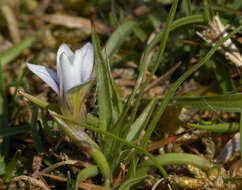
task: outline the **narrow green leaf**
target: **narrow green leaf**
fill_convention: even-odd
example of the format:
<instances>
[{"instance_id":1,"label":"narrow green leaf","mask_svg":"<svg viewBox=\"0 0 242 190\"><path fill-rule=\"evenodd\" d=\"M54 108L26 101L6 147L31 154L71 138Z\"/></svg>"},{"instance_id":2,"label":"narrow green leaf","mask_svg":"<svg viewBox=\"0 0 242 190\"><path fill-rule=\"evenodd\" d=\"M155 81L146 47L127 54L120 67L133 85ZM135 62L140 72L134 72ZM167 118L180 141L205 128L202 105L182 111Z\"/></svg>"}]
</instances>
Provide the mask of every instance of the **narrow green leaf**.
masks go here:
<instances>
[{"instance_id":1,"label":"narrow green leaf","mask_svg":"<svg viewBox=\"0 0 242 190\"><path fill-rule=\"evenodd\" d=\"M3 157L0 156L0 175L1 177L4 173L5 175L6 169L6 164ZM1 179L0 181L1 183Z\"/></svg>"},{"instance_id":2,"label":"narrow green leaf","mask_svg":"<svg viewBox=\"0 0 242 190\"><path fill-rule=\"evenodd\" d=\"M22 85L22 87L25 86L21 84L25 84L24 83L23 79L25 75L25 66L24 62L21 62L18 72L18 75L16 81L9 85L8 86L7 88L11 86L15 86L16 89L14 93L13 98L11 102L11 104L13 104L14 105L12 110L11 111L10 119L13 120L16 116L20 108L19 105L19 99L20 97L18 95L18 91L20 86Z\"/></svg>"},{"instance_id":3,"label":"narrow green leaf","mask_svg":"<svg viewBox=\"0 0 242 190\"><path fill-rule=\"evenodd\" d=\"M104 57L101 51L101 49L99 41L94 32L94 30L92 30L92 38L94 46L95 60L95 70L97 85L98 98L98 102L99 108L98 106L99 120L99 128L110 131L114 129L112 129L112 123L116 121L118 118L120 114L122 107L121 98L116 85L112 79L111 74L111 70L109 65L108 58L104 59ZM99 134L99 141L103 149L105 155L109 155L111 152L111 146L114 144L113 139L106 139ZM116 128L113 130L120 130Z\"/></svg>"},{"instance_id":4,"label":"narrow green leaf","mask_svg":"<svg viewBox=\"0 0 242 190\"><path fill-rule=\"evenodd\" d=\"M171 24L170 29L171 31L175 29L185 25L198 23L202 23L204 22L204 18L203 15L197 14L198 15L193 15L180 18L176 20Z\"/></svg>"},{"instance_id":5,"label":"narrow green leaf","mask_svg":"<svg viewBox=\"0 0 242 190\"><path fill-rule=\"evenodd\" d=\"M131 189L129 188L136 184L144 180L148 175L143 175L141 176L133 177L128 179L124 181L118 189L119 190L124 190Z\"/></svg>"},{"instance_id":6,"label":"narrow green leaf","mask_svg":"<svg viewBox=\"0 0 242 190\"><path fill-rule=\"evenodd\" d=\"M174 99L174 103L180 104L183 106L196 109L203 110L207 109L215 111L237 112L241 112L242 110L242 94L228 94L224 95L215 96L189 97L179 97Z\"/></svg>"},{"instance_id":7,"label":"narrow green leaf","mask_svg":"<svg viewBox=\"0 0 242 190\"><path fill-rule=\"evenodd\" d=\"M19 157L21 156L22 152L21 150L17 150L13 157L9 163L7 163L4 177L3 177L5 182L10 182L12 178L13 178L15 174L15 170L18 162Z\"/></svg>"},{"instance_id":8,"label":"narrow green leaf","mask_svg":"<svg viewBox=\"0 0 242 190\"><path fill-rule=\"evenodd\" d=\"M207 24L211 19L210 13L209 10L209 5L208 0L203 0L204 10L204 17Z\"/></svg>"},{"instance_id":9,"label":"narrow green leaf","mask_svg":"<svg viewBox=\"0 0 242 190\"><path fill-rule=\"evenodd\" d=\"M134 30L138 23L136 20L129 20L119 25L117 29L113 32L107 42L106 47L108 57L110 57L110 58L117 52L128 35Z\"/></svg>"},{"instance_id":10,"label":"narrow green leaf","mask_svg":"<svg viewBox=\"0 0 242 190\"><path fill-rule=\"evenodd\" d=\"M127 136L126 139L126 140L130 142L134 140L137 140L137 138L143 129L144 129L148 122L154 109L156 104L157 104L157 99L152 99L150 102L139 116L131 126Z\"/></svg>"},{"instance_id":11,"label":"narrow green leaf","mask_svg":"<svg viewBox=\"0 0 242 190\"><path fill-rule=\"evenodd\" d=\"M107 54L106 55L106 61L104 63L107 71L106 76L107 74L108 81L110 92L111 101L112 109L112 121L115 123L120 114L123 106L121 98L121 93L118 87L112 78L111 70L108 59Z\"/></svg>"},{"instance_id":12,"label":"narrow green leaf","mask_svg":"<svg viewBox=\"0 0 242 190\"><path fill-rule=\"evenodd\" d=\"M98 106L99 120L99 127L102 129L107 130L111 123L112 117L112 110L110 90L109 80L107 75L108 71L105 65L105 61L102 54L100 44L98 39L93 29L92 30L92 42L94 47L95 61L95 71L97 84L98 102L99 108Z\"/></svg>"},{"instance_id":13,"label":"narrow green leaf","mask_svg":"<svg viewBox=\"0 0 242 190\"><path fill-rule=\"evenodd\" d=\"M22 133L28 132L30 129L30 127L28 126L21 126L17 127L13 127L6 129L0 129L0 138L11 136L16 135Z\"/></svg>"},{"instance_id":14,"label":"narrow green leaf","mask_svg":"<svg viewBox=\"0 0 242 190\"><path fill-rule=\"evenodd\" d=\"M11 47L8 49L1 52L0 53L0 62L2 65L3 66L7 64L12 61L23 52L23 51L31 46L36 38L36 37L42 33L42 31L39 31L25 38L21 41L20 42L15 44Z\"/></svg>"},{"instance_id":15,"label":"narrow green leaf","mask_svg":"<svg viewBox=\"0 0 242 190\"><path fill-rule=\"evenodd\" d=\"M236 132L239 130L240 126L240 124L235 122L231 122L233 123L222 123L218 124L204 125L194 124L190 124L188 125L197 129L210 131L213 132L223 133Z\"/></svg>"},{"instance_id":16,"label":"narrow green leaf","mask_svg":"<svg viewBox=\"0 0 242 190\"><path fill-rule=\"evenodd\" d=\"M110 185L112 182L112 174L110 168L109 163L108 163L106 158L102 151L98 148L94 148L90 151L88 151L88 153L94 160L98 166L100 170L100 171L103 176L105 180L105 188L106 186L108 190L110 186Z\"/></svg>"},{"instance_id":17,"label":"narrow green leaf","mask_svg":"<svg viewBox=\"0 0 242 190\"><path fill-rule=\"evenodd\" d=\"M182 1L181 10L182 8L187 16L188 16L192 15L191 2L191 0L184 0Z\"/></svg>"},{"instance_id":18,"label":"narrow green leaf","mask_svg":"<svg viewBox=\"0 0 242 190\"><path fill-rule=\"evenodd\" d=\"M35 147L38 152L44 152L45 150L44 146L39 135L38 126L37 120L38 118L38 109L37 105L34 105L32 111L32 116L31 127L31 131L32 137L34 144Z\"/></svg>"},{"instance_id":19,"label":"narrow green leaf","mask_svg":"<svg viewBox=\"0 0 242 190\"><path fill-rule=\"evenodd\" d=\"M73 185L70 171L68 169L67 173L67 177L66 186L66 190L73 190Z\"/></svg>"},{"instance_id":20,"label":"narrow green leaf","mask_svg":"<svg viewBox=\"0 0 242 190\"><path fill-rule=\"evenodd\" d=\"M214 166L212 163L205 158L196 155L185 153L165 153L167 154L160 155L155 158L159 163L159 164L163 166L173 164L186 164L193 165L203 170L207 170ZM150 160L146 160L139 166L141 167L145 167L149 166L153 167L153 162Z\"/></svg>"},{"instance_id":21,"label":"narrow green leaf","mask_svg":"<svg viewBox=\"0 0 242 190\"><path fill-rule=\"evenodd\" d=\"M54 135L51 130L51 129L48 124L47 121L46 114L47 116L47 114L43 108L41 108L41 117L43 129L45 133L45 134L51 142L55 142Z\"/></svg>"},{"instance_id":22,"label":"narrow green leaf","mask_svg":"<svg viewBox=\"0 0 242 190\"><path fill-rule=\"evenodd\" d=\"M230 67L228 66L223 64L223 63L215 61L209 60L212 61L216 65L215 74L216 72L216 77L222 90L223 94L229 93L230 92L234 92L235 94L236 90L237 92L236 87L233 81L230 73L228 68Z\"/></svg>"},{"instance_id":23,"label":"narrow green leaf","mask_svg":"<svg viewBox=\"0 0 242 190\"><path fill-rule=\"evenodd\" d=\"M1 60L0 61L0 129L4 130L8 130L9 128L9 124L8 126L9 120L8 122L9 118L8 101L6 91L6 85L4 79L4 73L3 75ZM4 156L8 155L9 150L10 140L8 137L6 137L3 139L3 143L1 143L0 148L1 154L6 155Z\"/></svg>"},{"instance_id":24,"label":"narrow green leaf","mask_svg":"<svg viewBox=\"0 0 242 190\"><path fill-rule=\"evenodd\" d=\"M91 165L93 166L90 166L81 170L78 174L77 177L75 184L75 190L78 190L79 183L87 179L88 178L94 177L99 174L98 167L95 165Z\"/></svg>"},{"instance_id":25,"label":"narrow green leaf","mask_svg":"<svg viewBox=\"0 0 242 190\"><path fill-rule=\"evenodd\" d=\"M97 127L98 127L99 119L91 114L89 112L87 115L87 124Z\"/></svg>"},{"instance_id":26,"label":"narrow green leaf","mask_svg":"<svg viewBox=\"0 0 242 190\"><path fill-rule=\"evenodd\" d=\"M141 41L141 42L145 42L146 41L148 37L146 33L141 27L137 26L136 26L133 31L134 31L134 33L138 39L139 38Z\"/></svg>"},{"instance_id":27,"label":"narrow green leaf","mask_svg":"<svg viewBox=\"0 0 242 190\"><path fill-rule=\"evenodd\" d=\"M112 122L107 130L118 136L120 136L122 134L121 130L124 125L120 125L116 126L115 124L119 118L123 106L121 98L121 94L117 86L112 78L110 66L108 61L108 57L106 55L106 61L105 65L107 69L107 76L109 84L109 89L110 89L109 93L110 93L111 100L110 100L112 108L112 112L109 114L112 114ZM113 160L112 163L115 163L115 159L118 159L119 161L119 156L121 149L122 145L118 142L115 140L111 138L103 138L103 143L104 145L103 150L108 160ZM113 165L113 164L109 164L111 165L111 169L113 169ZM115 165L114 167L119 166L119 162L117 166L116 164Z\"/></svg>"},{"instance_id":28,"label":"narrow green leaf","mask_svg":"<svg viewBox=\"0 0 242 190\"><path fill-rule=\"evenodd\" d=\"M19 94L23 96L30 101L35 104L44 109L49 109L53 111L59 112L59 110L56 106L45 101L35 97L27 93L22 90L19 90L18 93Z\"/></svg>"}]
</instances>

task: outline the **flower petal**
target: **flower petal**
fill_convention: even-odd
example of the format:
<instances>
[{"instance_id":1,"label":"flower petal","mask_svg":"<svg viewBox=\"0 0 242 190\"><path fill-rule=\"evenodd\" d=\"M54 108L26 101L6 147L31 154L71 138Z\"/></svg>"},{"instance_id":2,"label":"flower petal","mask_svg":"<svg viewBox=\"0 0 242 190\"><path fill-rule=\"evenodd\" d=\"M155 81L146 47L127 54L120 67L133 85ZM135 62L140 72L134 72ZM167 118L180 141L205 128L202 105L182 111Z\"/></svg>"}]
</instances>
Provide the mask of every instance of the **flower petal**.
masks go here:
<instances>
[{"instance_id":1,"label":"flower petal","mask_svg":"<svg viewBox=\"0 0 242 190\"><path fill-rule=\"evenodd\" d=\"M83 83L87 81L90 77L93 69L94 61L94 52L93 47L91 43L87 43L83 48L86 50L84 55L82 59L82 64L81 64L82 66L81 71L82 81Z\"/></svg>"},{"instance_id":2,"label":"flower petal","mask_svg":"<svg viewBox=\"0 0 242 190\"><path fill-rule=\"evenodd\" d=\"M57 54L57 60L56 58L57 64L57 76L59 80L59 89L60 87L59 93L60 97L63 97L64 89L64 84L62 74L64 72L62 72L60 64L61 62L60 58L63 53L65 53L65 54L69 60L68 62L72 63L74 58L74 54L67 44L63 43L62 44L59 48Z\"/></svg>"},{"instance_id":3,"label":"flower petal","mask_svg":"<svg viewBox=\"0 0 242 190\"><path fill-rule=\"evenodd\" d=\"M29 70L30 70L45 82L58 94L59 92L58 84L59 84L58 80L57 75L54 71L46 67L38 65L27 63L26 64L27 66Z\"/></svg>"},{"instance_id":4,"label":"flower petal","mask_svg":"<svg viewBox=\"0 0 242 190\"><path fill-rule=\"evenodd\" d=\"M74 54L67 44L63 43L62 43L57 52L57 62L59 59L60 55L64 52L68 58L70 58L74 56ZM70 60L71 62L73 61L71 60Z\"/></svg>"},{"instance_id":5,"label":"flower petal","mask_svg":"<svg viewBox=\"0 0 242 190\"><path fill-rule=\"evenodd\" d=\"M75 73L76 71L68 58L65 53L62 53L60 56L60 66L61 76L60 74L61 79L60 79L63 83L63 92L65 93L70 89L79 84L79 79L77 79Z\"/></svg>"},{"instance_id":6,"label":"flower petal","mask_svg":"<svg viewBox=\"0 0 242 190\"><path fill-rule=\"evenodd\" d=\"M74 58L74 62L73 64L76 71L80 71L78 72L80 73L76 72L75 74L79 75L80 79L79 79L81 84L82 83L86 82L89 79L93 68L94 60L94 56L93 47L91 43L86 43L82 48L76 51L75 52ZM78 78L77 75L76 78Z\"/></svg>"}]
</instances>

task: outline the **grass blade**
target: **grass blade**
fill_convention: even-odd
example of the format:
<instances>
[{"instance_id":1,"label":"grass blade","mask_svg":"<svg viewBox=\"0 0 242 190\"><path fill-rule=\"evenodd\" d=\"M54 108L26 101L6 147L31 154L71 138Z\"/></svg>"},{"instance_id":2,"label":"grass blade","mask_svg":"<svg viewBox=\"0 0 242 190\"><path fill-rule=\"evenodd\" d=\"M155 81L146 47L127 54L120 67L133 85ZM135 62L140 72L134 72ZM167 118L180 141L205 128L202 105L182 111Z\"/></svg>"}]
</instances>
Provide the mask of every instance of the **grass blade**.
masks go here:
<instances>
[{"instance_id":1,"label":"grass blade","mask_svg":"<svg viewBox=\"0 0 242 190\"><path fill-rule=\"evenodd\" d=\"M38 129L38 125L37 121L38 117L38 106L36 105L34 105L32 111L32 115L31 128L31 132L34 144L35 147L38 152L44 152L45 150L43 143L42 144L41 139L39 135Z\"/></svg>"},{"instance_id":2,"label":"grass blade","mask_svg":"<svg viewBox=\"0 0 242 190\"><path fill-rule=\"evenodd\" d=\"M15 170L18 163L18 160L21 155L22 151L21 150L17 150L13 157L9 163L7 163L4 177L4 181L8 182L12 181L11 180L14 176Z\"/></svg>"},{"instance_id":3,"label":"grass blade","mask_svg":"<svg viewBox=\"0 0 242 190\"><path fill-rule=\"evenodd\" d=\"M110 114L112 110L110 90L110 84L106 73L108 72L108 71L104 64L105 61L103 57L99 41L97 37L96 36L94 29L92 29L92 42L94 47L95 63L95 70L97 85L98 99L99 111L98 109L99 117L99 127L104 130L107 130L111 123L112 118L112 114Z\"/></svg>"},{"instance_id":4,"label":"grass blade","mask_svg":"<svg viewBox=\"0 0 242 190\"><path fill-rule=\"evenodd\" d=\"M165 166L163 165L178 164L188 164L193 165L203 170L207 170L214 166L211 162L204 158L196 155L185 153L165 153L167 154L160 155L155 158L159 163L160 165ZM153 167L153 162L150 160L146 160L139 166L141 167L145 167L149 166Z\"/></svg>"},{"instance_id":5,"label":"grass blade","mask_svg":"<svg viewBox=\"0 0 242 190\"><path fill-rule=\"evenodd\" d=\"M28 132L30 129L30 127L28 126L23 126L21 127L12 127L8 129L1 129L0 132L0 138L7 137L15 135L22 133Z\"/></svg>"},{"instance_id":6,"label":"grass blade","mask_svg":"<svg viewBox=\"0 0 242 190\"><path fill-rule=\"evenodd\" d=\"M128 179L124 181L120 187L119 186L118 190L124 190L131 189L129 188L136 184L140 182L145 179L148 175L142 175L144 176L133 177Z\"/></svg>"},{"instance_id":7,"label":"grass blade","mask_svg":"<svg viewBox=\"0 0 242 190\"><path fill-rule=\"evenodd\" d=\"M134 140L137 140L137 138L143 129L144 129L148 122L154 109L156 104L157 104L157 99L152 99L154 100L151 100L149 104L148 104L144 110L135 121L131 126L129 131L126 137L126 140L130 142Z\"/></svg>"},{"instance_id":8,"label":"grass blade","mask_svg":"<svg viewBox=\"0 0 242 190\"><path fill-rule=\"evenodd\" d=\"M235 122L231 122L233 123L223 123L217 124L205 125L193 124L189 124L189 126L190 126L197 129L201 130L205 130L213 132L224 133L237 132L239 130L240 126L240 124Z\"/></svg>"},{"instance_id":9,"label":"grass blade","mask_svg":"<svg viewBox=\"0 0 242 190\"><path fill-rule=\"evenodd\" d=\"M56 106L38 98L27 93L22 90L18 90L18 94L22 95L23 96L31 102L35 104L44 109L50 109L50 110L59 112L59 110Z\"/></svg>"},{"instance_id":10,"label":"grass blade","mask_svg":"<svg viewBox=\"0 0 242 190\"><path fill-rule=\"evenodd\" d=\"M23 51L31 46L36 38L36 37L42 33L42 31L40 31L25 38L21 41L19 43L15 44L11 47L8 49L4 51L0 52L0 62L2 65L3 66L7 64L12 61L23 52Z\"/></svg>"},{"instance_id":11,"label":"grass blade","mask_svg":"<svg viewBox=\"0 0 242 190\"><path fill-rule=\"evenodd\" d=\"M0 63L0 129L3 130L8 130L9 128L8 123L9 125L9 118L8 101L6 91L6 87L4 79L4 75L3 74L1 60ZM8 155L9 150L10 140L8 137L6 137L3 139L3 143L0 146L0 150L2 155Z\"/></svg>"},{"instance_id":12,"label":"grass blade","mask_svg":"<svg viewBox=\"0 0 242 190\"><path fill-rule=\"evenodd\" d=\"M75 184L75 190L78 190L79 183L87 179L88 178L94 177L94 176L98 175L99 171L98 172L98 167L94 165L88 167L84 169L83 169L78 173L77 178Z\"/></svg>"},{"instance_id":13,"label":"grass blade","mask_svg":"<svg viewBox=\"0 0 242 190\"><path fill-rule=\"evenodd\" d=\"M118 27L112 34L108 40L106 46L107 54L110 59L119 49L126 38L136 27L138 23L136 20L129 20L118 26Z\"/></svg>"},{"instance_id":14,"label":"grass blade","mask_svg":"<svg viewBox=\"0 0 242 190\"><path fill-rule=\"evenodd\" d=\"M197 15L193 15L184 17L176 20L171 24L170 29L171 31L174 30L179 27L190 24L199 23L203 23L204 21L204 17L202 15L198 14Z\"/></svg>"},{"instance_id":15,"label":"grass blade","mask_svg":"<svg viewBox=\"0 0 242 190\"><path fill-rule=\"evenodd\" d=\"M194 97L179 97L174 99L174 102L186 107L198 109L203 110L207 109L215 111L237 112L241 112L242 110L242 94L237 94L239 93L235 94L230 94L215 96Z\"/></svg>"}]
</instances>

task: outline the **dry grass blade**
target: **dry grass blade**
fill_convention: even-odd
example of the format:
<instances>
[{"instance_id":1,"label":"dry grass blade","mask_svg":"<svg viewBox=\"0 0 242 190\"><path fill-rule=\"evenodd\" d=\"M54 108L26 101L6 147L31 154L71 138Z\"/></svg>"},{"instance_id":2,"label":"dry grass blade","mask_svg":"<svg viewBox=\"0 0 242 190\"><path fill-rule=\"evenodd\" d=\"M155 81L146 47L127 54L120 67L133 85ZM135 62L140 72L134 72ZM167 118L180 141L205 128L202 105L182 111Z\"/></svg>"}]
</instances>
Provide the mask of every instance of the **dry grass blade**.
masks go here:
<instances>
[{"instance_id":1,"label":"dry grass blade","mask_svg":"<svg viewBox=\"0 0 242 190\"><path fill-rule=\"evenodd\" d=\"M168 71L163 75L161 76L156 80L150 83L145 90L146 91L147 91L152 88L160 84L170 76L171 76L171 74L175 72L179 67L182 63L181 61L179 62Z\"/></svg>"},{"instance_id":2,"label":"dry grass blade","mask_svg":"<svg viewBox=\"0 0 242 190\"><path fill-rule=\"evenodd\" d=\"M163 180L165 179L162 178L160 179L153 185L152 190L156 190L158 186L162 181Z\"/></svg>"},{"instance_id":3,"label":"dry grass blade","mask_svg":"<svg viewBox=\"0 0 242 190\"><path fill-rule=\"evenodd\" d=\"M197 35L201 37L203 39L210 44L211 44L214 46L216 42L228 35L229 34L225 31L228 27L229 26L224 26L220 20L219 16L217 15L215 16L214 16L212 21L209 24L209 28L206 30L200 33L201 32L197 32ZM238 49L232 41L233 40L229 39L222 45L224 46L219 47L218 50L225 55L226 59L230 60L232 62L237 66L242 66L242 57Z\"/></svg>"},{"instance_id":4,"label":"dry grass blade","mask_svg":"<svg viewBox=\"0 0 242 190\"><path fill-rule=\"evenodd\" d=\"M91 33L91 20L85 18L72 16L61 14L52 14L50 15L47 14L38 16L37 17L38 18L46 22L57 25L61 25L70 28L76 28L84 30L89 34ZM107 27L103 24L99 22L94 22L97 33L104 34L105 34L109 31ZM33 17L33 18L37 18L35 17L37 16Z\"/></svg>"},{"instance_id":5,"label":"dry grass blade","mask_svg":"<svg viewBox=\"0 0 242 190\"><path fill-rule=\"evenodd\" d=\"M112 188L113 189L117 189L125 178L125 174L126 166L122 163L120 163L120 169L119 173L117 177L114 181Z\"/></svg>"},{"instance_id":6,"label":"dry grass blade","mask_svg":"<svg viewBox=\"0 0 242 190\"><path fill-rule=\"evenodd\" d=\"M104 190L104 187L98 185L87 183L80 182L79 185L80 188L86 190ZM67 180L66 178L58 176L47 174L42 174L42 176L45 176L58 181L62 182L66 182Z\"/></svg>"},{"instance_id":7,"label":"dry grass blade","mask_svg":"<svg viewBox=\"0 0 242 190\"><path fill-rule=\"evenodd\" d=\"M240 149L240 133L236 133L233 138L229 140L223 149L220 153L216 158L216 160L215 158L216 163L225 163L234 153L239 151Z\"/></svg>"},{"instance_id":8,"label":"dry grass blade","mask_svg":"<svg viewBox=\"0 0 242 190\"><path fill-rule=\"evenodd\" d=\"M13 184L14 183L20 181L26 181L35 186L37 186L45 190L50 190L50 188L45 185L42 181L29 176L22 175L22 176L15 177L11 182L12 186Z\"/></svg>"},{"instance_id":9,"label":"dry grass blade","mask_svg":"<svg viewBox=\"0 0 242 190\"><path fill-rule=\"evenodd\" d=\"M69 160L65 161L59 162L44 169L40 172L41 175L46 173L50 173L49 172L54 170L59 167L65 165L80 165L86 167L89 165L89 164L82 161L76 160Z\"/></svg>"},{"instance_id":10,"label":"dry grass blade","mask_svg":"<svg viewBox=\"0 0 242 190\"><path fill-rule=\"evenodd\" d=\"M12 39L14 43L16 43L20 41L20 36L18 26L18 22L15 16L13 11L9 5L5 3L1 3L3 4L0 4L1 8L2 15L3 15L7 22L8 28Z\"/></svg>"}]
</instances>

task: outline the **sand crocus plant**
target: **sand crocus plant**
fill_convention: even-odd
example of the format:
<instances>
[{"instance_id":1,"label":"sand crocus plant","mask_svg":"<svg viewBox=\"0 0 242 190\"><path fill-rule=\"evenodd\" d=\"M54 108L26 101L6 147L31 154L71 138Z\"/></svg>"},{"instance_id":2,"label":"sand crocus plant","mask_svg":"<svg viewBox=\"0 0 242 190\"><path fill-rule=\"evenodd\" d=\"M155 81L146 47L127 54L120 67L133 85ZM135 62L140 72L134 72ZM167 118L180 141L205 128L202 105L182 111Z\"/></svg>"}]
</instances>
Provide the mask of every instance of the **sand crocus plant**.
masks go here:
<instances>
[{"instance_id":1,"label":"sand crocus plant","mask_svg":"<svg viewBox=\"0 0 242 190\"><path fill-rule=\"evenodd\" d=\"M91 75L92 73L94 61L94 53L92 44L90 43L85 44L83 47L73 52L67 45L63 43L59 48L57 54L57 73L53 71L53 70L43 66L27 63L26 64L29 70L30 70L39 77L45 82L55 91L58 96L60 100L60 110L62 114L77 121L85 122L86 114L84 100L88 92L92 85ZM102 152L97 144L84 132L82 127L61 119L53 116L58 123L60 127L69 138L76 144L91 156L96 162L99 167L102 174L107 181L109 181L109 167L105 158ZM36 98L23 92L21 94L23 95L31 101L37 104L42 108L44 107L37 103L40 101ZM50 113L55 114L52 109L48 109Z\"/></svg>"},{"instance_id":2,"label":"sand crocus plant","mask_svg":"<svg viewBox=\"0 0 242 190\"><path fill-rule=\"evenodd\" d=\"M85 44L82 48L79 49L74 52L64 43L59 47L57 54L57 73L50 69L44 66L37 65L26 63L27 67L34 73L38 76L52 88L60 98L61 110L64 115L73 116L74 119L79 119L83 120L85 118L85 114L84 107L82 103L84 98L87 93L90 86L88 81L90 81L94 60L94 56L92 44L90 43Z\"/></svg>"}]
</instances>

